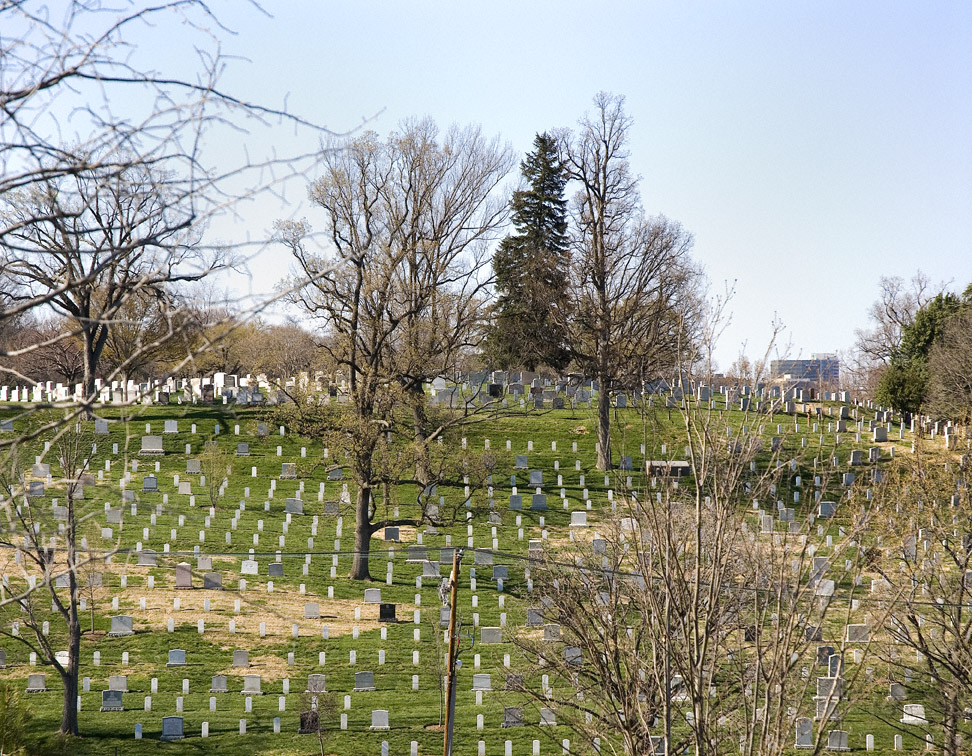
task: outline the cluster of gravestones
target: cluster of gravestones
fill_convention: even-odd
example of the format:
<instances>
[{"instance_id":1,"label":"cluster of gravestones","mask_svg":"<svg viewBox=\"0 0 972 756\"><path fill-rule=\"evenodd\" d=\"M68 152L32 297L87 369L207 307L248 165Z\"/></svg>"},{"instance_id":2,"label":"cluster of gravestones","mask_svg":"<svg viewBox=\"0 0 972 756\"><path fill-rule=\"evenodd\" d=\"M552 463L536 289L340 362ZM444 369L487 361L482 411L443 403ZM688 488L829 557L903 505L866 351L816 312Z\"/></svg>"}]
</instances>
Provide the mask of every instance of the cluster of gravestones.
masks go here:
<instances>
[{"instance_id":1,"label":"cluster of gravestones","mask_svg":"<svg viewBox=\"0 0 972 756\"><path fill-rule=\"evenodd\" d=\"M329 578L336 580L345 514L349 511L350 497L340 469L332 469L318 487L316 505L322 514L305 515L305 481L299 478L296 462L280 462L280 474L272 478L265 497L251 497L250 486L226 523L227 511L195 506L196 491L205 491L201 459L192 455L192 443L183 452L166 442L166 436L180 433L178 420L165 420L160 435L153 435L148 423L136 459L131 460L118 481L108 476L122 464L116 442L96 478L89 474L82 483L99 489L117 482L122 506L106 505L101 538L108 542L118 535L137 560L131 571L148 594L158 587L150 570L165 566L173 569L172 587L192 595L212 593L201 600L206 613L226 588L223 572L213 570L213 555L205 553L212 540L230 546L241 541L249 547L248 557L238 559L230 571L240 575L233 591L233 616L227 624L230 635L244 630L236 624L250 591L293 590L286 582L285 565L302 552L301 576L307 576L315 554L315 538L324 538L325 527L334 537ZM557 442L552 442L550 452L534 453L533 442L528 442L525 454L515 454L510 440L505 443L513 462L508 486L495 474L488 477L485 491L475 493L488 501L484 522L469 505L473 494L466 478L462 494L467 508L466 547L472 549L473 564L466 569L472 625L482 646L503 644L510 570L507 564L494 563L497 553L523 552L539 558L550 535L545 512L560 510L569 513L570 529L590 527L589 515L614 502L613 475L593 474L576 458L571 470L561 470L558 458L551 465L531 464L531 458L557 456ZM423 641L420 624L423 581L438 590L442 577L441 563L450 564L457 544L431 527L415 534L415 542L396 552L402 537L401 528L389 527L382 533L387 547L386 585L393 586L396 569L416 571L413 621L413 666L419 667ZM829 673L816 679L817 721L829 721L843 693L842 658L832 652L834 647L820 646L817 660ZM774 452L786 445L805 447L809 436L848 434L846 423L858 412L841 406L832 421L778 426L770 445ZM641 462L636 466L632 457L621 457L619 473L628 487L640 483L632 479L645 473L655 487L660 479L676 479L691 473L687 461L646 459L643 445ZM497 673L504 678L503 689L517 690L519 683L511 668L511 654L503 654L503 670L480 671L480 655L476 653L471 688L478 704L493 689L493 678ZM754 504L762 532L768 537L778 537L781 529L796 533L795 508L780 499L773 516ZM321 622L322 600L305 602L302 623L292 617L291 636L299 640L313 627L313 637L327 640L330 628ZM354 619L360 621L362 606L377 605L381 640L387 640L387 625L400 623L395 603L382 601L380 588L367 588ZM137 624L151 624L147 596L138 597L138 613L112 615L109 638L135 635ZM795 476L791 487L794 505L802 504L801 491L812 488L817 519L834 517L838 502L823 499L820 475L810 485ZM124 695L130 696L125 675L112 674L102 692L101 712L123 711ZM498 626L479 626L479 579L483 572L501 615ZM27 496L42 500L52 483L50 467L38 460L25 483ZM161 718L163 740L184 737L183 697L177 697L175 714ZM544 622L541 608L527 606L526 625L542 627L545 642L561 643L559 627ZM319 653L316 671L307 672L306 694L327 693L324 651ZM251 697L269 693L259 675L243 673L244 714L251 712ZM267 526L279 527L274 556L262 576L257 548L270 537ZM185 475L172 474L172 485L163 482L159 457L182 456L185 460ZM827 558L815 557L812 577L821 596L833 591L833 581L826 579ZM143 545L158 539L158 521L176 511L178 527L170 530L161 551ZM363 693L377 689L374 669L355 671L353 693ZM231 693L226 675L212 675L210 711L216 711L220 694ZM796 748L812 743L813 721L806 719L797 721ZM317 730L318 714L313 708L296 713L301 732ZM522 707L504 707L503 728L525 725ZM902 724L919 724L925 720L921 704L905 704ZM845 643L867 642L867 625L847 625ZM873 420L867 426L873 444L887 443L887 427ZM175 669L188 663L186 650L175 648L169 650L166 667ZM373 709L370 729L389 729L389 710ZM846 748L848 734L840 729L828 732L828 747L837 750ZM199 535L192 554L196 564L193 569L184 550L186 528ZM47 691L44 674L29 674L27 692ZM243 672L250 667L247 650L233 652L232 667ZM289 677L284 679L279 690L279 712L285 712L291 688ZM881 472L876 466L885 447L874 446L867 456L874 478ZM235 441L235 457L251 458L253 441ZM151 679L151 695L145 695L140 707L150 713L159 679ZM543 708L536 725L556 725L556 712ZM579 649L565 645L562 653L572 663L583 663ZM271 434L262 422L254 433L258 444L267 445ZM352 696L345 695L340 727L346 730ZM110 424L98 419L94 429L96 437L110 435ZM141 530L123 529L125 504L131 520L143 526ZM864 466L864 459L855 448L848 461L851 468ZM137 481L141 461L154 459L154 468L141 474L141 488ZM534 590L528 566L522 572L526 594ZM605 541L595 534L591 544L595 553L603 553ZM56 521L67 515L54 498L51 505ZM439 628L448 625L448 607L440 606ZM866 424L860 419L852 443L859 443ZM255 485L265 480L253 466L248 477ZM536 523L540 538L527 538L527 529ZM267 634L266 622L254 622L261 638ZM899 701L903 687L892 685L891 697ZM348 665L357 665L357 648L348 653ZM281 509L278 485L289 487ZM427 491L434 512L438 490ZM412 690L420 689L420 675L412 675ZM127 588L128 572L119 577L119 588ZM842 474L845 486L853 482L851 470ZM196 629L205 636L207 623L201 618ZM306 535L306 553L302 542L293 544L299 533ZM94 651L93 666L100 666L101 651ZM91 679L84 677L83 692L90 693ZM292 651L288 656L288 666L299 666ZM168 633L176 631L173 617L167 620ZM526 509L536 516L526 524L523 519ZM112 597L112 611L120 609L118 596ZM87 579L100 585L102 577L96 573ZM334 599L334 585L328 585L327 600ZM0 668L6 664L6 652L0 649ZM578 442L571 442L570 454L578 454ZM384 665L384 650L378 653L378 667ZM280 732L280 717L274 718L274 732ZM175 598L172 610L181 609L181 598ZM403 555L405 566L396 568L397 557ZM182 695L188 695L188 680L183 680ZM476 716L479 730L484 726L482 714ZM122 655L122 668L129 664L127 652ZM354 626L351 639L358 640L359 628ZM246 719L240 719L240 732L246 732ZM208 737L208 723L203 723L201 734ZM301 582L298 591L303 596L307 585ZM213 435L219 437L222 429L216 424ZM262 507L263 517L251 522ZM220 482L221 495L228 481ZM232 435L241 435L237 425Z\"/></svg>"}]
</instances>

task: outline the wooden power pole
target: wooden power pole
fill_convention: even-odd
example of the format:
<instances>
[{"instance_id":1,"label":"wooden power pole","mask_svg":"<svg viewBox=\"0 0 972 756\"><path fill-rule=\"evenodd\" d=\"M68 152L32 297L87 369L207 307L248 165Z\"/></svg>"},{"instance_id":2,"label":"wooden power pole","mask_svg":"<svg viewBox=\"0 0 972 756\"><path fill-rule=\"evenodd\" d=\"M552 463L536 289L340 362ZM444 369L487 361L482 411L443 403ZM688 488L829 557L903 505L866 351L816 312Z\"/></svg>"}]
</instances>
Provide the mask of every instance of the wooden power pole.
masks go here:
<instances>
[{"instance_id":1,"label":"wooden power pole","mask_svg":"<svg viewBox=\"0 0 972 756\"><path fill-rule=\"evenodd\" d=\"M454 722L456 650L456 630L457 596L459 580L459 568L463 553L462 549L456 548L454 552L451 578L448 659L446 678L446 702L444 748L444 756L452 756L452 738Z\"/></svg>"}]
</instances>

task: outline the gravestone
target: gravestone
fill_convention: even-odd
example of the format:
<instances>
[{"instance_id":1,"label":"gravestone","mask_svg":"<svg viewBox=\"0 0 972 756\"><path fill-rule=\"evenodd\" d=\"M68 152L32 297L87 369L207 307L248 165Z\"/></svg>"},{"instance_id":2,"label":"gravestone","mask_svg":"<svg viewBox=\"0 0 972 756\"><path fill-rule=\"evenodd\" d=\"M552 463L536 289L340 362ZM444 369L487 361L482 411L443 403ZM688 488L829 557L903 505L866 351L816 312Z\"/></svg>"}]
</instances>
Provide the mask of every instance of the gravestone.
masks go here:
<instances>
[{"instance_id":1,"label":"gravestone","mask_svg":"<svg viewBox=\"0 0 972 756\"><path fill-rule=\"evenodd\" d=\"M214 693L224 693L228 692L227 679L226 675L216 675L211 678L211 687L209 692Z\"/></svg>"},{"instance_id":2,"label":"gravestone","mask_svg":"<svg viewBox=\"0 0 972 756\"><path fill-rule=\"evenodd\" d=\"M185 562L182 562L176 565L176 589L192 589L192 570L191 565Z\"/></svg>"},{"instance_id":3,"label":"gravestone","mask_svg":"<svg viewBox=\"0 0 972 756\"><path fill-rule=\"evenodd\" d=\"M529 485L532 487L543 486L543 474L541 470L533 470L529 472Z\"/></svg>"},{"instance_id":4,"label":"gravestone","mask_svg":"<svg viewBox=\"0 0 972 756\"><path fill-rule=\"evenodd\" d=\"M396 604L392 603L380 603L379 608L379 622L387 622L392 623L397 622L396 617Z\"/></svg>"},{"instance_id":5,"label":"gravestone","mask_svg":"<svg viewBox=\"0 0 972 756\"><path fill-rule=\"evenodd\" d=\"M194 475L201 474L201 459L188 459L186 465L186 474Z\"/></svg>"},{"instance_id":6,"label":"gravestone","mask_svg":"<svg viewBox=\"0 0 972 756\"><path fill-rule=\"evenodd\" d=\"M46 692L46 674L29 674L27 684L26 693Z\"/></svg>"},{"instance_id":7,"label":"gravestone","mask_svg":"<svg viewBox=\"0 0 972 756\"><path fill-rule=\"evenodd\" d=\"M141 446L140 455L155 456L162 456L164 452L161 436L143 436L141 440Z\"/></svg>"},{"instance_id":8,"label":"gravestone","mask_svg":"<svg viewBox=\"0 0 972 756\"><path fill-rule=\"evenodd\" d=\"M891 682L889 688L889 699L896 701L903 701L907 698L906 689L903 684L896 682Z\"/></svg>"},{"instance_id":9,"label":"gravestone","mask_svg":"<svg viewBox=\"0 0 972 756\"><path fill-rule=\"evenodd\" d=\"M95 422L94 433L97 435L107 435L109 432L108 424L107 420L101 419L96 419Z\"/></svg>"},{"instance_id":10,"label":"gravestone","mask_svg":"<svg viewBox=\"0 0 972 756\"><path fill-rule=\"evenodd\" d=\"M521 707L504 707L504 719L502 725L503 728L516 727L520 727L524 726Z\"/></svg>"},{"instance_id":11,"label":"gravestone","mask_svg":"<svg viewBox=\"0 0 972 756\"><path fill-rule=\"evenodd\" d=\"M320 609L318 603L306 603L304 609L304 619L320 619Z\"/></svg>"},{"instance_id":12,"label":"gravestone","mask_svg":"<svg viewBox=\"0 0 972 756\"><path fill-rule=\"evenodd\" d=\"M280 578L284 577L284 573L283 564L279 562L273 562L268 565L268 578Z\"/></svg>"},{"instance_id":13,"label":"gravestone","mask_svg":"<svg viewBox=\"0 0 972 756\"><path fill-rule=\"evenodd\" d=\"M498 644L503 643L502 632L502 627L481 627L481 643L485 645L490 644Z\"/></svg>"},{"instance_id":14,"label":"gravestone","mask_svg":"<svg viewBox=\"0 0 972 756\"><path fill-rule=\"evenodd\" d=\"M499 579L506 580L508 579L508 569L507 565L494 565L492 571L492 579L495 580Z\"/></svg>"},{"instance_id":15,"label":"gravestone","mask_svg":"<svg viewBox=\"0 0 972 756\"><path fill-rule=\"evenodd\" d=\"M398 527L388 526L384 528L384 540L387 542L400 542L400 528Z\"/></svg>"},{"instance_id":16,"label":"gravestone","mask_svg":"<svg viewBox=\"0 0 972 756\"><path fill-rule=\"evenodd\" d=\"M491 675L487 673L479 673L473 674L472 691L491 691Z\"/></svg>"},{"instance_id":17,"label":"gravestone","mask_svg":"<svg viewBox=\"0 0 972 756\"><path fill-rule=\"evenodd\" d=\"M801 750L812 749L814 746L813 741L812 724L812 720L806 717L802 717L797 719L795 723L796 731L796 738L794 748Z\"/></svg>"},{"instance_id":18,"label":"gravestone","mask_svg":"<svg viewBox=\"0 0 972 756\"><path fill-rule=\"evenodd\" d=\"M237 444L236 457L249 457L250 453L249 442L238 442Z\"/></svg>"},{"instance_id":19,"label":"gravestone","mask_svg":"<svg viewBox=\"0 0 972 756\"><path fill-rule=\"evenodd\" d=\"M134 634L133 627L133 618L130 616L123 615L111 617L111 625L108 633L109 637L120 637L129 636Z\"/></svg>"},{"instance_id":20,"label":"gravestone","mask_svg":"<svg viewBox=\"0 0 972 756\"><path fill-rule=\"evenodd\" d=\"M308 676L307 693L315 694L328 692L326 690L326 677L322 674L310 674Z\"/></svg>"},{"instance_id":21,"label":"gravestone","mask_svg":"<svg viewBox=\"0 0 972 756\"><path fill-rule=\"evenodd\" d=\"M235 668L247 668L250 666L249 661L249 654L247 650L235 650L233 653L233 661L232 666Z\"/></svg>"},{"instance_id":22,"label":"gravestone","mask_svg":"<svg viewBox=\"0 0 972 756\"><path fill-rule=\"evenodd\" d=\"M372 710L372 723L370 729L375 730L388 730L389 728L388 710Z\"/></svg>"},{"instance_id":23,"label":"gravestone","mask_svg":"<svg viewBox=\"0 0 972 756\"><path fill-rule=\"evenodd\" d=\"M293 480L297 478L297 474L296 463L282 463L281 470L280 479L285 480Z\"/></svg>"},{"instance_id":24,"label":"gravestone","mask_svg":"<svg viewBox=\"0 0 972 756\"><path fill-rule=\"evenodd\" d=\"M828 732L827 750L836 751L849 751L848 740L848 732L841 730L833 730Z\"/></svg>"},{"instance_id":25,"label":"gravestone","mask_svg":"<svg viewBox=\"0 0 972 756\"><path fill-rule=\"evenodd\" d=\"M244 675L244 686L242 692L243 695L250 696L255 696L262 695L261 680L261 675Z\"/></svg>"},{"instance_id":26,"label":"gravestone","mask_svg":"<svg viewBox=\"0 0 972 756\"><path fill-rule=\"evenodd\" d=\"M903 715L900 720L901 724L914 725L927 725L928 721L925 715L925 707L921 704L905 704L903 707Z\"/></svg>"},{"instance_id":27,"label":"gravestone","mask_svg":"<svg viewBox=\"0 0 972 756\"><path fill-rule=\"evenodd\" d=\"M161 740L166 741L182 740L184 738L183 717L175 716L162 717L162 731Z\"/></svg>"},{"instance_id":28,"label":"gravestone","mask_svg":"<svg viewBox=\"0 0 972 756\"><path fill-rule=\"evenodd\" d=\"M186 666L186 651L181 649L175 649L168 652L168 658L167 667Z\"/></svg>"},{"instance_id":29,"label":"gravestone","mask_svg":"<svg viewBox=\"0 0 972 756\"><path fill-rule=\"evenodd\" d=\"M515 455L515 460L514 469L528 469L528 460L527 456L523 455Z\"/></svg>"},{"instance_id":30,"label":"gravestone","mask_svg":"<svg viewBox=\"0 0 972 756\"><path fill-rule=\"evenodd\" d=\"M122 702L123 692L120 690L114 690L110 689L102 692L102 703L100 711L104 712L117 711L124 711Z\"/></svg>"},{"instance_id":31,"label":"gravestone","mask_svg":"<svg viewBox=\"0 0 972 756\"><path fill-rule=\"evenodd\" d=\"M335 468L328 471L327 479L330 481L339 481L343 480L343 468Z\"/></svg>"},{"instance_id":32,"label":"gravestone","mask_svg":"<svg viewBox=\"0 0 972 756\"><path fill-rule=\"evenodd\" d=\"M157 553L153 550L149 549L145 549L139 552L137 566L157 567Z\"/></svg>"},{"instance_id":33,"label":"gravestone","mask_svg":"<svg viewBox=\"0 0 972 756\"><path fill-rule=\"evenodd\" d=\"M240 574L245 575L258 575L258 563L254 560L243 560L241 563Z\"/></svg>"},{"instance_id":34,"label":"gravestone","mask_svg":"<svg viewBox=\"0 0 972 756\"><path fill-rule=\"evenodd\" d=\"M364 603L369 604L381 604L381 590L378 588L367 588L364 592Z\"/></svg>"},{"instance_id":35,"label":"gravestone","mask_svg":"<svg viewBox=\"0 0 972 756\"><path fill-rule=\"evenodd\" d=\"M542 726L556 726L556 715L554 710L547 708L540 708L540 720L539 724Z\"/></svg>"},{"instance_id":36,"label":"gravestone","mask_svg":"<svg viewBox=\"0 0 972 756\"><path fill-rule=\"evenodd\" d=\"M376 690L374 682L374 674L370 671L355 672L354 686L353 691L356 692L363 692Z\"/></svg>"},{"instance_id":37,"label":"gravestone","mask_svg":"<svg viewBox=\"0 0 972 756\"><path fill-rule=\"evenodd\" d=\"M158 492L158 482L156 476L152 475L147 475L143 480L143 492Z\"/></svg>"},{"instance_id":38,"label":"gravestone","mask_svg":"<svg viewBox=\"0 0 972 756\"><path fill-rule=\"evenodd\" d=\"M509 510L522 510L522 496L518 494L514 495L510 495L509 506Z\"/></svg>"},{"instance_id":39,"label":"gravestone","mask_svg":"<svg viewBox=\"0 0 972 756\"><path fill-rule=\"evenodd\" d=\"M816 662L817 666L828 666L830 657L834 654L835 649L831 646L818 646L816 650Z\"/></svg>"},{"instance_id":40,"label":"gravestone","mask_svg":"<svg viewBox=\"0 0 972 756\"><path fill-rule=\"evenodd\" d=\"M547 498L545 494L533 494L531 500L531 510L538 511L544 511L548 509L547 504Z\"/></svg>"},{"instance_id":41,"label":"gravestone","mask_svg":"<svg viewBox=\"0 0 972 756\"><path fill-rule=\"evenodd\" d=\"M216 572L209 572L204 574L203 579L203 590L222 590L222 585L221 574Z\"/></svg>"},{"instance_id":42,"label":"gravestone","mask_svg":"<svg viewBox=\"0 0 972 756\"><path fill-rule=\"evenodd\" d=\"M164 420L164 434L178 434L178 420Z\"/></svg>"}]
</instances>

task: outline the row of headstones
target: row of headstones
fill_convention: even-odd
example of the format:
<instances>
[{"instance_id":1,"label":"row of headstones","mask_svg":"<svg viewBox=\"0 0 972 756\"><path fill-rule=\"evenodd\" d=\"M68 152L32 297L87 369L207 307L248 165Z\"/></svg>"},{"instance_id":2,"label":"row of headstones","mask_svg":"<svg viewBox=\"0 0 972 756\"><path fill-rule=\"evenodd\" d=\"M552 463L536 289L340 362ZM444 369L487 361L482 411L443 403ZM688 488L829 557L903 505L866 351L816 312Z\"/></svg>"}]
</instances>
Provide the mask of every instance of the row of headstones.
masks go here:
<instances>
[{"instance_id":1,"label":"row of headstones","mask_svg":"<svg viewBox=\"0 0 972 756\"><path fill-rule=\"evenodd\" d=\"M164 741L183 740L185 736L184 718L179 716L162 717L162 730L160 739ZM316 708L300 713L300 723L298 732L302 734L315 733L320 730L320 718ZM521 707L505 707L502 727L507 728L524 726ZM372 710L370 729L379 731L390 730L388 710ZM556 715L552 709L541 708L539 726L556 726ZM513 741L507 739L504 743L504 756L512 756ZM199 735L203 738L209 738L209 723L203 721ZM532 756L539 756L541 740L532 740ZM486 756L486 741L478 741L477 756ZM569 738L561 741L562 752L565 756L571 752ZM418 740L410 743L410 756L418 756L419 746ZM278 716L273 719L273 731L276 735L281 732L281 722ZM381 741L381 756L389 756L389 741ZM135 725L135 739L142 739L143 727L140 723ZM246 719L240 719L239 733L245 736L247 726ZM342 714L340 728L345 731L348 725L346 714ZM655 753L663 753L657 749L661 746L659 738L652 738ZM483 715L477 715L477 730L483 730ZM594 738L595 751L600 751L600 738Z\"/></svg>"}]
</instances>

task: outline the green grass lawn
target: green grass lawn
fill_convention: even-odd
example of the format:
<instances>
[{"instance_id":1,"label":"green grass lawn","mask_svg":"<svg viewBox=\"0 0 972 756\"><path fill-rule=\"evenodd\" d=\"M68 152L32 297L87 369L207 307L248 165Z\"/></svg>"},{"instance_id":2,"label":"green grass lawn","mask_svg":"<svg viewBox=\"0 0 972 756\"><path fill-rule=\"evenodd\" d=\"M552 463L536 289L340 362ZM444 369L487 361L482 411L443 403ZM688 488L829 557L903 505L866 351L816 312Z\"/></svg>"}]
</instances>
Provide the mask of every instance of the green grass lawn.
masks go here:
<instances>
[{"instance_id":1,"label":"green grass lawn","mask_svg":"<svg viewBox=\"0 0 972 756\"><path fill-rule=\"evenodd\" d=\"M423 567L405 561L406 548L417 543L415 533L405 527L400 545L372 539L371 586L347 580L353 541L353 512L343 505L343 528L338 536L336 518L325 516L317 495L322 482L328 502L340 499L344 483L353 501L353 481L327 481L327 467L343 462L336 448L324 460L322 442L281 433L270 409L173 405L105 411L112 421L108 436L93 436L98 448L91 470L99 479L85 490L83 533L91 549L120 549L103 568L103 586L84 593L94 608L94 631L85 633L81 654L82 676L91 678L90 692L81 693L81 738L66 745L67 752L81 754L198 753L218 748L227 754L311 754L320 750L315 736L296 734L308 673L323 673L337 700L337 713L326 723L325 752L339 754L379 753L384 740L393 754L406 754L415 740L420 754L440 751L438 677L444 648L439 623L438 580L427 579L415 587ZM448 545L497 548L496 563L510 566L503 594L497 591L489 566L476 568L477 591L470 591L471 553L463 563L460 611L467 629L476 614L479 626L517 625L534 599L526 591L523 560L530 538L566 539L570 516L560 503L561 487L573 511L591 500L590 525L609 510L608 489L645 488L643 459L684 458L685 432L679 413L659 407L643 415L633 408L613 413L614 457L633 456L634 471L595 471L596 418L591 410L524 411L514 408L447 435L441 450L456 456L455 474L438 488L446 512L456 508L457 520L422 539L430 552ZM463 652L457 702L456 753L472 754L484 740L487 754L503 754L504 740L513 739L515 755L532 753L532 740L540 740L542 753L560 753L562 739L571 739L573 751L585 749L566 727L538 727L539 713L517 693L503 691L507 655L514 670L519 661L511 643L481 646ZM761 464L768 464L771 436L784 437L783 459L800 457L796 469L786 469L776 496L803 517L813 503L813 478L834 470L832 458L844 465L852 450L871 447L866 429L858 442L853 419L837 447L829 416L821 419L815 432L805 416L756 416L722 408L717 397L715 412L733 427L733 437L762 428L765 445ZM894 730L879 720L900 718L900 706L885 702L880 684L872 694L851 706L845 719L852 749L863 750L865 733L875 734L878 752L890 752ZM47 669L48 692L25 696L32 736L51 748L62 706L59 678ZM200 458L212 440L224 451L233 475L213 508L208 487L186 472L186 458ZM513 470L517 454L528 456L529 469L542 469L550 510L513 512L507 509L512 474L521 493L529 493L527 470ZM194 572L194 591L173 592L175 564L185 560L195 566L196 545L222 575L224 591L201 591L202 574ZM382 514L416 517L418 486L408 480L390 490L390 501L378 500ZM21 687L30 671L27 650L13 639L1 639L8 666L0 675ZM128 674L124 713L100 713L101 692L112 674ZM175 714L184 679L190 686L183 700L186 740L160 744L161 717ZM365 587L380 587L383 601L398 603L397 623L381 626L375 620L378 608L362 604ZM137 455L146 427L164 439L165 456L156 458ZM107 638L111 615L134 615L135 636ZM263 693L244 711L243 673L261 674ZM470 679L475 671L492 673L492 689L477 706ZM503 706L524 705L525 728L502 729ZM304 514L286 523L284 503L303 483ZM253 552L260 574L246 577L247 590L238 592L239 562ZM498 525L489 524L484 462L491 466ZM374 671L377 691L353 693L355 671ZM44 451L42 437L18 450L23 471ZM103 538L106 505L121 508L123 523ZM136 545L158 551L158 567L137 567ZM371 711L389 709L390 730L370 731ZM169 649L186 649L188 665L177 669L165 667ZM284 570L269 593L267 569L279 551ZM297 463L298 480L278 480L271 498L271 480L280 477L282 463ZM16 420L18 433L53 416L52 410ZM249 649L251 669L232 670L232 651ZM822 489L824 499L841 497L839 476L828 476ZM122 500L120 481L127 470L137 512ZM209 694L212 675L227 674L229 693ZM322 619L303 620L303 604L318 601ZM159 492L143 493L142 483L146 475L157 475ZM175 477L191 481L194 500L178 492ZM164 419L178 419L178 433L162 434ZM250 443L250 457L234 457L239 441ZM825 534L837 534L843 514L826 524ZM905 748L921 748L920 735L909 732ZM63 639L54 619L50 634L55 649ZM0 405L0 417L15 417L20 408ZM44 507L60 494L56 485L45 492ZM268 423L269 436L256 437L257 422ZM903 451L911 444L893 435L893 444ZM392 583L385 583L387 561L393 562ZM209 740L199 737L203 721L209 723ZM460 469L470 470L468 497ZM137 722L142 724L142 741L133 739ZM9 612L1 618L7 627L17 616ZM870 473L866 455L858 476ZM258 633L261 621L270 628L265 638ZM281 733L273 733L274 717L280 717ZM347 714L347 730L340 729L340 714ZM246 736L239 735L240 719L246 719ZM477 731L477 715L483 715L485 729ZM283 695L283 679L290 681L290 694ZM151 712L142 710L151 694ZM196 632L201 618L207 632Z\"/></svg>"}]
</instances>

